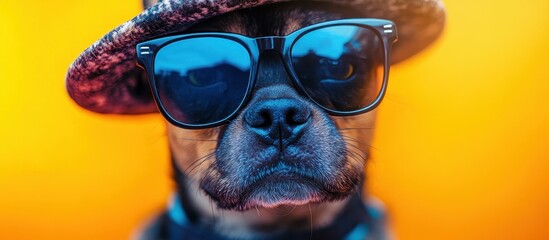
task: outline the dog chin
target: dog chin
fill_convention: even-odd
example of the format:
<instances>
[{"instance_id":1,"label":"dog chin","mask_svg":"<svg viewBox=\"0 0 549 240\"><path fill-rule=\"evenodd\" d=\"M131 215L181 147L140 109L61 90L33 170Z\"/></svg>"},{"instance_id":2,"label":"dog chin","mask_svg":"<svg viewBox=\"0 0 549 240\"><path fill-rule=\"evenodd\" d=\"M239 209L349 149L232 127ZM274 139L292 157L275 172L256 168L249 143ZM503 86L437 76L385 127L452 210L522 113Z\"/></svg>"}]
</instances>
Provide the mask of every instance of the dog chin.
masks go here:
<instances>
[{"instance_id":1,"label":"dog chin","mask_svg":"<svg viewBox=\"0 0 549 240\"><path fill-rule=\"evenodd\" d=\"M336 195L327 193L309 185L305 185L288 182L279 182L277 183L265 184L264 187L255 189L244 199L237 200L237 203L229 206L225 205L225 201L229 203L234 201L229 199L224 200L218 199L218 206L224 209L230 210L245 211L253 209L272 209L282 207L292 207L323 202L339 200L343 199L354 191L351 191L345 194L338 194Z\"/></svg>"},{"instance_id":2,"label":"dog chin","mask_svg":"<svg viewBox=\"0 0 549 240\"><path fill-rule=\"evenodd\" d=\"M255 208L275 208L283 206L297 206L312 203L316 203L324 201L329 198L329 195L315 184L307 180L293 179L289 178L283 180L275 178L275 179L254 185L242 202L240 208L244 210Z\"/></svg>"},{"instance_id":3,"label":"dog chin","mask_svg":"<svg viewBox=\"0 0 549 240\"><path fill-rule=\"evenodd\" d=\"M261 179L240 189L239 194L234 194L234 192L224 192L219 189L209 189L208 185L203 185L202 188L217 204L220 208L228 210L246 211L251 209L266 208L271 209L281 207L292 207L309 204L341 200L353 193L358 184L358 181L347 182L346 187L339 184L338 189L332 189L331 184L327 184L308 176L282 168L282 169L273 170L272 172L261 177Z\"/></svg>"}]
</instances>

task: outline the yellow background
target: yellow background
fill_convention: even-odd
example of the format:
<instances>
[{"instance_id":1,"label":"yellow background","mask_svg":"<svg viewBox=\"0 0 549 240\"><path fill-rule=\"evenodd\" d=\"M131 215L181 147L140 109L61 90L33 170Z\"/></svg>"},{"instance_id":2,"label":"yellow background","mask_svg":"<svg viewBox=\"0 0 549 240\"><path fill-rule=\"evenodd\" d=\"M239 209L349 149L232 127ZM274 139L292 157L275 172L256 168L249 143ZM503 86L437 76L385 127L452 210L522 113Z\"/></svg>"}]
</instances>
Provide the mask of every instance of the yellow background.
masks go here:
<instances>
[{"instance_id":1,"label":"yellow background","mask_svg":"<svg viewBox=\"0 0 549 240\"><path fill-rule=\"evenodd\" d=\"M390 211L394 229L399 239L549 239L549 28L549 2L542 0L519 1L513 0L447 0L448 25L440 41L415 58L393 67L388 95L380 109L372 160L369 170L369 190L385 201ZM103 116L79 109L68 97L64 88L64 77L68 66L82 50L108 31L140 11L139 0L53 1L4 1L0 5L0 239L127 239L141 222L163 206L171 188L164 124L160 116Z\"/></svg>"}]
</instances>

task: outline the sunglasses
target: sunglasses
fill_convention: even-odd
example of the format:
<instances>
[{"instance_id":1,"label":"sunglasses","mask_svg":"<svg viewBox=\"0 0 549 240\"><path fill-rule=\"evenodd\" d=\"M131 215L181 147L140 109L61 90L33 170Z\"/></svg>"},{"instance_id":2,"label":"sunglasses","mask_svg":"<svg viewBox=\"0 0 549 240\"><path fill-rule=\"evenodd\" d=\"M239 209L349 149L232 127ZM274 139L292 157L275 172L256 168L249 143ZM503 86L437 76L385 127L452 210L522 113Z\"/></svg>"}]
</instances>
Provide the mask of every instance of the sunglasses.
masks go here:
<instances>
[{"instance_id":1,"label":"sunglasses","mask_svg":"<svg viewBox=\"0 0 549 240\"><path fill-rule=\"evenodd\" d=\"M167 120L176 126L192 129L213 127L228 123L246 104L253 92L261 53L268 51L277 51L282 58L287 72L298 92L332 115L345 116L360 114L373 109L381 102L387 86L390 62L389 58L391 46L397 39L396 26L391 20L356 18L327 21L302 28L286 36L272 36L252 38L232 33L213 32L184 34L159 38L139 43L136 47L139 66L146 70L154 97L160 111Z\"/></svg>"}]
</instances>

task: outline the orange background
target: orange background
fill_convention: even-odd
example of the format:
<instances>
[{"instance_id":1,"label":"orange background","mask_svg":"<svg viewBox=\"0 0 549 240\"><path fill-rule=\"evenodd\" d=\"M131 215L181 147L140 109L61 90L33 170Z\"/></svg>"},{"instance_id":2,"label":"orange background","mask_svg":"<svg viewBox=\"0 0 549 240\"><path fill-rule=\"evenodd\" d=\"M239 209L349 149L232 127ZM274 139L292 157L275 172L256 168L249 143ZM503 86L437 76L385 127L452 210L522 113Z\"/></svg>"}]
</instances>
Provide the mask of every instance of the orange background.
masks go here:
<instances>
[{"instance_id":1,"label":"orange background","mask_svg":"<svg viewBox=\"0 0 549 240\"><path fill-rule=\"evenodd\" d=\"M448 23L444 36L437 43L415 58L393 67L388 95L380 109L368 184L370 191L385 201L390 211L394 229L399 239L549 239L549 2L542 0L519 1L513 0L446 0ZM127 239L141 222L163 206L171 188L164 123L160 116L104 116L81 110L68 98L64 88L64 77L68 66L82 50L109 30L138 13L140 9L139 0L53 1L2 1L0 9L0 239Z\"/></svg>"}]
</instances>

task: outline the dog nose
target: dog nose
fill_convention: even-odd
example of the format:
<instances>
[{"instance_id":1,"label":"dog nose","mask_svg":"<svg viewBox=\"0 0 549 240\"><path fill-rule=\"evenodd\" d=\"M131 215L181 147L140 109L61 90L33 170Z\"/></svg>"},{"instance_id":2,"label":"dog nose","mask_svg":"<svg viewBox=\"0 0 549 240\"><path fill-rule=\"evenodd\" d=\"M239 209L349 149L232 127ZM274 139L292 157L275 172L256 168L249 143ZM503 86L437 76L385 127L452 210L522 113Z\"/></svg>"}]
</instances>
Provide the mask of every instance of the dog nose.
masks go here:
<instances>
[{"instance_id":1,"label":"dog nose","mask_svg":"<svg viewBox=\"0 0 549 240\"><path fill-rule=\"evenodd\" d=\"M280 98L282 99L276 99L262 100L252 105L246 112L244 116L244 119L249 130L257 134L259 138L268 143L277 144L281 147L298 139L310 121L311 117L311 112L307 105L295 99Z\"/></svg>"}]
</instances>

